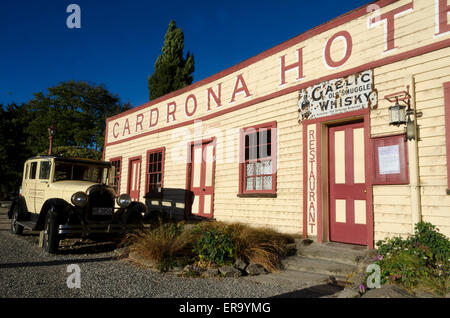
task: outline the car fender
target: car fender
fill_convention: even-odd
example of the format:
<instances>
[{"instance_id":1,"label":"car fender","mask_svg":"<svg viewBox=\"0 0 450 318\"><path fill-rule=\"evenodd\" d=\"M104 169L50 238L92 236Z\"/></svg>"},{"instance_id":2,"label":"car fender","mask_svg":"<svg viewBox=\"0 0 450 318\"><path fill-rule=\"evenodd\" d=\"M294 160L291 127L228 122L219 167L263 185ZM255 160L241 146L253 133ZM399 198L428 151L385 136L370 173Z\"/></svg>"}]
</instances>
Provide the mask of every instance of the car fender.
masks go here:
<instances>
[{"instance_id":1,"label":"car fender","mask_svg":"<svg viewBox=\"0 0 450 318\"><path fill-rule=\"evenodd\" d=\"M126 213L124 213L124 217L123 221L126 223L130 223L132 219L133 220L141 220L143 216L143 215L146 211L146 206L142 202L134 201L126 208Z\"/></svg>"},{"instance_id":2,"label":"car fender","mask_svg":"<svg viewBox=\"0 0 450 318\"><path fill-rule=\"evenodd\" d=\"M28 211L27 208L26 203L24 198L20 196L18 196L13 199L10 207L7 214L8 218L11 219L14 210L17 205L19 206L19 219Z\"/></svg>"},{"instance_id":3,"label":"car fender","mask_svg":"<svg viewBox=\"0 0 450 318\"><path fill-rule=\"evenodd\" d=\"M60 224L64 223L72 206L71 204L66 201L62 199L57 198L47 199L43 205L40 212L36 226L34 230L44 230L45 220L48 211L51 211L56 214L57 220Z\"/></svg>"}]
</instances>

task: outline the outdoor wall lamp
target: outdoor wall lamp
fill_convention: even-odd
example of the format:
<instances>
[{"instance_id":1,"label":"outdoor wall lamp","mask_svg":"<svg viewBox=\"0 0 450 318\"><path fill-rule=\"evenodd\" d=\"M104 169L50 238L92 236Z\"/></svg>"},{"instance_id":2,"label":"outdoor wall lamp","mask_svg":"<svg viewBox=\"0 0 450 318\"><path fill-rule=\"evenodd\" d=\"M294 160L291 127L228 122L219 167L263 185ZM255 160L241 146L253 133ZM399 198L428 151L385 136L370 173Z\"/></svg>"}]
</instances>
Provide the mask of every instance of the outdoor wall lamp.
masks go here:
<instances>
[{"instance_id":1,"label":"outdoor wall lamp","mask_svg":"<svg viewBox=\"0 0 450 318\"><path fill-rule=\"evenodd\" d=\"M414 140L416 136L416 126L414 122L414 121L411 120L411 114L408 114L408 110L407 113L408 118L406 124L406 139L409 140ZM413 112L411 109L411 113Z\"/></svg>"},{"instance_id":2,"label":"outdoor wall lamp","mask_svg":"<svg viewBox=\"0 0 450 318\"><path fill-rule=\"evenodd\" d=\"M389 125L393 125L398 127L401 125L406 124L406 106L399 103L398 97L396 97L396 101L395 105L391 106L388 108L389 112L389 116L390 120Z\"/></svg>"},{"instance_id":3,"label":"outdoor wall lamp","mask_svg":"<svg viewBox=\"0 0 450 318\"><path fill-rule=\"evenodd\" d=\"M414 140L416 137L416 128L415 119L412 121L411 116L418 118L422 116L422 112L415 112L411 107L411 96L409 93L409 86L407 86L407 91L396 92L385 96L385 99L392 103L395 101L395 105L389 107L389 125L393 125L398 127L401 125L406 125L405 130L405 136L407 140Z\"/></svg>"}]
</instances>

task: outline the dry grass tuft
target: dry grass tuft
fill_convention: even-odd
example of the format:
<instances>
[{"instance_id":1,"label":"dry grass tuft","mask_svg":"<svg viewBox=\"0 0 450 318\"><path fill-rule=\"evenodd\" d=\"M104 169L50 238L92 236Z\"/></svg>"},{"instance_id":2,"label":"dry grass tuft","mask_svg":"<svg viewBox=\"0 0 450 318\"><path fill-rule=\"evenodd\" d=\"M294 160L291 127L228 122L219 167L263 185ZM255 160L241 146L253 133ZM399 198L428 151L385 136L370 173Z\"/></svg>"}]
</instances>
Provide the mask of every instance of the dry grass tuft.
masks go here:
<instances>
[{"instance_id":1,"label":"dry grass tuft","mask_svg":"<svg viewBox=\"0 0 450 318\"><path fill-rule=\"evenodd\" d=\"M142 257L154 261L158 266L172 260L177 257L186 255L190 250L190 246L192 246L192 235L187 231L182 231L178 233L174 229L177 225L168 223L164 224L160 222L159 226L152 229L141 230L134 233L130 233L125 237L123 242L127 244L130 252L137 252Z\"/></svg>"},{"instance_id":2,"label":"dry grass tuft","mask_svg":"<svg viewBox=\"0 0 450 318\"><path fill-rule=\"evenodd\" d=\"M281 260L287 255L287 244L295 242L293 237L289 235L280 233L274 230L267 228L255 228L238 223L235 223L230 225L236 236L236 256L248 263L254 263L262 265L268 272L277 272L281 267Z\"/></svg>"}]
</instances>

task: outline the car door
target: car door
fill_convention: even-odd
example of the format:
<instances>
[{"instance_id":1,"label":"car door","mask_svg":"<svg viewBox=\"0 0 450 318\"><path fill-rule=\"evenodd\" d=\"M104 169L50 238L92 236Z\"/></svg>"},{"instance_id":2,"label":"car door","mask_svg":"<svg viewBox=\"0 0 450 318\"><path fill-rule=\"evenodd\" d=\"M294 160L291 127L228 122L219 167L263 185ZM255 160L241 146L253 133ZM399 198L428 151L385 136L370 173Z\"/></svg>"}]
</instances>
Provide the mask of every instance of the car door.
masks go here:
<instances>
[{"instance_id":1,"label":"car door","mask_svg":"<svg viewBox=\"0 0 450 318\"><path fill-rule=\"evenodd\" d=\"M29 162L29 168L28 177L25 183L25 192L21 195L24 197L28 212L33 213L35 212L35 199L36 195L35 186L36 182L38 165L38 160L34 160Z\"/></svg>"},{"instance_id":2,"label":"car door","mask_svg":"<svg viewBox=\"0 0 450 318\"><path fill-rule=\"evenodd\" d=\"M30 187L29 184L30 164L31 166L30 162L26 162L24 165L24 169L22 182L20 190L20 195L27 203L27 200L30 200L29 195L30 195L29 190Z\"/></svg>"},{"instance_id":3,"label":"car door","mask_svg":"<svg viewBox=\"0 0 450 318\"><path fill-rule=\"evenodd\" d=\"M35 183L35 198L34 207L35 205L34 211L39 214L46 198L46 190L49 186L51 166L51 160L42 160L39 164L39 173Z\"/></svg>"}]
</instances>

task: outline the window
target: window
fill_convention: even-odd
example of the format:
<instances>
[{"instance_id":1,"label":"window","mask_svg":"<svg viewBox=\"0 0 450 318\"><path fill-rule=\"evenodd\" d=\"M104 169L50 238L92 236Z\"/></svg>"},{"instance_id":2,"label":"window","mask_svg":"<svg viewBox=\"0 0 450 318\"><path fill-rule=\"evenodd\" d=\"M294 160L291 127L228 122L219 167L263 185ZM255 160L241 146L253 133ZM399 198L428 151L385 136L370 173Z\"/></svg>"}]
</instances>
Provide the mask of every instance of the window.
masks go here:
<instances>
[{"instance_id":1,"label":"window","mask_svg":"<svg viewBox=\"0 0 450 318\"><path fill-rule=\"evenodd\" d=\"M241 142L240 169L240 193L244 194L261 193L276 194L276 188L276 122L266 124L242 129L240 138Z\"/></svg>"},{"instance_id":2,"label":"window","mask_svg":"<svg viewBox=\"0 0 450 318\"><path fill-rule=\"evenodd\" d=\"M24 179L28 179L29 175L28 177L29 164L27 163L25 166L24 178L23 176Z\"/></svg>"},{"instance_id":3,"label":"window","mask_svg":"<svg viewBox=\"0 0 450 318\"><path fill-rule=\"evenodd\" d=\"M49 161L42 161L40 165L40 168L39 179L45 179L45 180L49 179L50 175L51 162Z\"/></svg>"},{"instance_id":4,"label":"window","mask_svg":"<svg viewBox=\"0 0 450 318\"><path fill-rule=\"evenodd\" d=\"M29 179L34 179L36 178L37 164L39 162L32 162L31 165Z\"/></svg>"},{"instance_id":5,"label":"window","mask_svg":"<svg viewBox=\"0 0 450 318\"><path fill-rule=\"evenodd\" d=\"M113 174L111 178L112 186L117 194L121 193L120 192L121 167L122 157L116 157L118 158L114 158L110 159L110 163L111 161L113 171L112 172Z\"/></svg>"},{"instance_id":6,"label":"window","mask_svg":"<svg viewBox=\"0 0 450 318\"><path fill-rule=\"evenodd\" d=\"M165 148L159 148L147 151L147 157L146 180L146 193L151 192L160 192L160 190L163 186L164 157Z\"/></svg>"},{"instance_id":7,"label":"window","mask_svg":"<svg viewBox=\"0 0 450 318\"><path fill-rule=\"evenodd\" d=\"M55 181L75 180L80 181L87 181L96 183L100 183L106 180L107 170L104 165L91 165L79 163L65 162L55 162L54 182Z\"/></svg>"},{"instance_id":8,"label":"window","mask_svg":"<svg viewBox=\"0 0 450 318\"><path fill-rule=\"evenodd\" d=\"M373 184L409 184L407 143L406 143L404 134L398 135L373 138L372 140L374 159L373 180Z\"/></svg>"}]
</instances>

